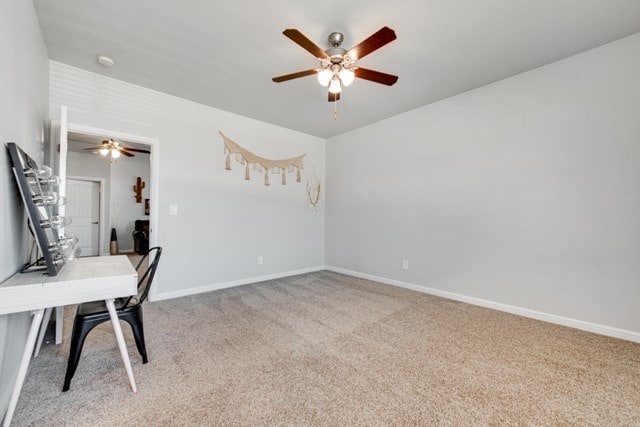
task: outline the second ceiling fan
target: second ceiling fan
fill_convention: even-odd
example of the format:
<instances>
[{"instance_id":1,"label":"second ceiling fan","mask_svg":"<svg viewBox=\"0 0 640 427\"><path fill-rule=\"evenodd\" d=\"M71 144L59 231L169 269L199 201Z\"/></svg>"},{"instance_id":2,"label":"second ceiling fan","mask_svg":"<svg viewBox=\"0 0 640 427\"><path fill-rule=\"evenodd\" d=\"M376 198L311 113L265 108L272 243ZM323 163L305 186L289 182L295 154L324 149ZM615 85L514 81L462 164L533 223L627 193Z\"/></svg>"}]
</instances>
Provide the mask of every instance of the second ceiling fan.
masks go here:
<instances>
[{"instance_id":1,"label":"second ceiling fan","mask_svg":"<svg viewBox=\"0 0 640 427\"><path fill-rule=\"evenodd\" d=\"M149 150L146 150L122 146L119 142L112 139L107 140L103 140L101 144L97 146L89 148L85 148L84 150L96 151L100 154L104 156L111 154L111 158L116 158L123 154L128 157L134 157L134 152L151 154Z\"/></svg>"},{"instance_id":2,"label":"second ceiling fan","mask_svg":"<svg viewBox=\"0 0 640 427\"><path fill-rule=\"evenodd\" d=\"M331 33L328 39L330 47L326 51L322 49L297 29L286 29L283 34L309 52L321 62L320 67L297 72L275 77L271 80L277 83L316 74L320 83L324 86L328 86L328 102L339 101L342 88L350 85L356 77L389 86L396 83L398 76L392 75L354 65L358 60L396 39L396 35L393 30L385 26L360 43L348 50L341 47L344 38L342 33L336 32Z\"/></svg>"}]
</instances>

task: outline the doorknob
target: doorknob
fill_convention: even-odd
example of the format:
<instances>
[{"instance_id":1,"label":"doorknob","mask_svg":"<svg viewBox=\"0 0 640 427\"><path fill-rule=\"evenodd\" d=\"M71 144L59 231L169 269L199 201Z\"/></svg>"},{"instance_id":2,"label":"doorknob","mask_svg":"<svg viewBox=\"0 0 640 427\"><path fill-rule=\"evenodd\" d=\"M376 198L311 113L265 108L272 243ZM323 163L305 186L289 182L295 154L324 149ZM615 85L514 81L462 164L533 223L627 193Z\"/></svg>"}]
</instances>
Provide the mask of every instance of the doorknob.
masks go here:
<instances>
[{"instance_id":1,"label":"doorknob","mask_svg":"<svg viewBox=\"0 0 640 427\"><path fill-rule=\"evenodd\" d=\"M93 222L91 223L95 225L99 224L99 221L95 221Z\"/></svg>"}]
</instances>

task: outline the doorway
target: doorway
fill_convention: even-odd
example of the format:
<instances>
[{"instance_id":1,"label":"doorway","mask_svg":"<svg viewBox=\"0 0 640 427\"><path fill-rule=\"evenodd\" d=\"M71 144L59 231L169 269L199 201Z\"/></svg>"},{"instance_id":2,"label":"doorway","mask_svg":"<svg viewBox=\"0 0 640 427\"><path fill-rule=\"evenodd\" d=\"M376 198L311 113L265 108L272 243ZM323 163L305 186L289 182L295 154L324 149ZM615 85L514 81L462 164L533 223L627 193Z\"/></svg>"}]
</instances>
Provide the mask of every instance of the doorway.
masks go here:
<instances>
[{"instance_id":1,"label":"doorway","mask_svg":"<svg viewBox=\"0 0 640 427\"><path fill-rule=\"evenodd\" d=\"M152 138L129 134L118 131L96 128L67 122L67 108L62 106L60 121L52 121L50 155L57 174L62 178L59 194L66 195L66 179L69 164L74 162L82 169L82 173L70 173L74 178L83 177L104 178L105 182L102 188L103 201L102 208L101 227L104 237L100 239L100 255L109 255L109 244L107 240L112 228L112 213L119 214L117 206L115 212L111 206L111 179L109 179L111 166L110 159L97 154L81 157L80 153L86 154L97 151L90 148L100 144L104 140L112 139L143 150L147 153L135 152L133 157L123 156L118 160L120 169L128 169L131 177L116 184L123 198L131 200L135 198L133 187L137 182L137 171L128 160L145 161L149 176L145 181L145 195L135 215L149 221L149 243L151 247L157 245L158 221L158 199L159 189L158 185L159 163L159 140ZM126 209L121 209L127 224L133 224L135 219L130 218L133 214L127 213ZM73 139L80 139L91 143L82 147L73 147ZM61 206L59 215L65 215L66 206ZM127 234L125 228L123 238L132 236ZM115 218L120 222L120 218Z\"/></svg>"},{"instance_id":2,"label":"doorway","mask_svg":"<svg viewBox=\"0 0 640 427\"><path fill-rule=\"evenodd\" d=\"M151 201L150 190L153 185L150 174L151 170L150 146L107 135L90 135L69 129L68 136L68 145L66 167L66 176L81 177L85 181L90 181L97 177L105 181L105 185L103 189L105 213L102 221L92 220L98 223L101 234L117 242L115 246L108 241L102 240L99 251L101 255L132 253L135 249L133 234L136 223L143 222L150 224L150 209L145 209L146 201ZM72 214L66 206L66 216L73 218L72 225L76 223L76 215L83 226L88 226L89 204L91 197L88 192L89 185L87 182L80 184L67 178L67 185L74 184L74 189L66 188L67 204L71 203L70 197L76 197L79 205ZM127 151L118 156L104 155L101 151L104 141L116 140L119 147L126 147ZM87 247L91 241L88 228L76 230L72 228L73 232L80 231L77 235L81 247ZM86 249L93 255L98 255L90 247ZM72 235L68 226L64 233Z\"/></svg>"},{"instance_id":3,"label":"doorway","mask_svg":"<svg viewBox=\"0 0 640 427\"><path fill-rule=\"evenodd\" d=\"M149 223L149 247L158 246L158 236L159 228L158 224L159 172L159 139L141 136L108 129L103 129L71 123L67 121L68 112L66 106L61 106L60 121L52 120L51 125L51 142L49 147L48 156L56 172L62 180L59 190L60 195L65 195L66 180L68 157L68 135L72 133L104 139L111 138L129 143L140 144L151 153L147 155L150 166L149 180L146 184L150 200L146 203L142 203L143 209L149 211L148 219ZM110 182L105 180L103 187L103 210L101 231L106 229L106 234L100 239L101 243L100 255L109 255L107 238L110 234L110 209L106 209L107 201L106 194L111 193L106 189L110 189ZM153 286L148 299L154 300L158 286ZM59 215L65 215L65 207L61 205ZM127 184L127 188L133 188L135 181ZM106 253L101 249L107 245ZM132 190L131 197L135 196ZM91 175L95 176L92 171Z\"/></svg>"}]
</instances>

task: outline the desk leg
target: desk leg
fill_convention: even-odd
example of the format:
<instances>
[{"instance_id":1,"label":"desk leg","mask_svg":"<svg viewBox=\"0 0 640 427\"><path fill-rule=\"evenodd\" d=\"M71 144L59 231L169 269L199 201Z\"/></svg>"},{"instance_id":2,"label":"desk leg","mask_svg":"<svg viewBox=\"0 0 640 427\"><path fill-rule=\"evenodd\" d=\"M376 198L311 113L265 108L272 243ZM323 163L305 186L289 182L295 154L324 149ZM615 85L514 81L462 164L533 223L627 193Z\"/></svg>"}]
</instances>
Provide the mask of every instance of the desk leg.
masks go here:
<instances>
[{"instance_id":1,"label":"desk leg","mask_svg":"<svg viewBox=\"0 0 640 427\"><path fill-rule=\"evenodd\" d=\"M110 315L119 349L127 372L132 390L135 394L137 392L137 388L135 382L126 345L117 313L115 307L113 299L107 299L105 302Z\"/></svg>"},{"instance_id":2,"label":"desk leg","mask_svg":"<svg viewBox=\"0 0 640 427\"><path fill-rule=\"evenodd\" d=\"M55 340L55 344L58 345L62 343L63 326L64 318L64 306L59 306L55 308L56 312L56 317Z\"/></svg>"},{"instance_id":3,"label":"desk leg","mask_svg":"<svg viewBox=\"0 0 640 427\"><path fill-rule=\"evenodd\" d=\"M18 400L27 372L31 357L33 353L39 329L43 319L45 309L39 309L34 313L29 333L26 342L25 347L19 368L16 380L10 399L8 408L2 426L7 427L10 425Z\"/></svg>"},{"instance_id":4,"label":"desk leg","mask_svg":"<svg viewBox=\"0 0 640 427\"><path fill-rule=\"evenodd\" d=\"M33 357L38 357L39 353L46 331L50 318L51 312L54 308L46 308L45 311L43 321L42 320L39 334L35 348L35 351Z\"/></svg>"}]
</instances>

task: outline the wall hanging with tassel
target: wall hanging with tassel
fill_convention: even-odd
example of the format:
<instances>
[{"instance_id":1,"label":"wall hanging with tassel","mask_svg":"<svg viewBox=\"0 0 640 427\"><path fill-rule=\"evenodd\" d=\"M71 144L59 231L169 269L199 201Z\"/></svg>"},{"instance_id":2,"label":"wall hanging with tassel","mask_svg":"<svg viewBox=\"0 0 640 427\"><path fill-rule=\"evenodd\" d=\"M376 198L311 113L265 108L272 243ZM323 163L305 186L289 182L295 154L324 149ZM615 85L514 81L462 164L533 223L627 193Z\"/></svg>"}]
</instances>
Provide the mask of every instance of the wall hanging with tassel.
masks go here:
<instances>
[{"instance_id":1,"label":"wall hanging with tassel","mask_svg":"<svg viewBox=\"0 0 640 427\"><path fill-rule=\"evenodd\" d=\"M245 179L250 181L250 170L252 167L254 171L264 174L264 185L270 186L269 173L276 174L281 174L281 184L286 186L286 173L292 173L296 170L296 182L301 182L301 169L303 169L303 159L306 154L301 155L293 158L278 160L267 159L259 156L245 149L227 137L221 132L219 132L223 139L224 143L224 154L226 155L225 170L231 170L231 155L235 156L236 161L245 166Z\"/></svg>"}]
</instances>

